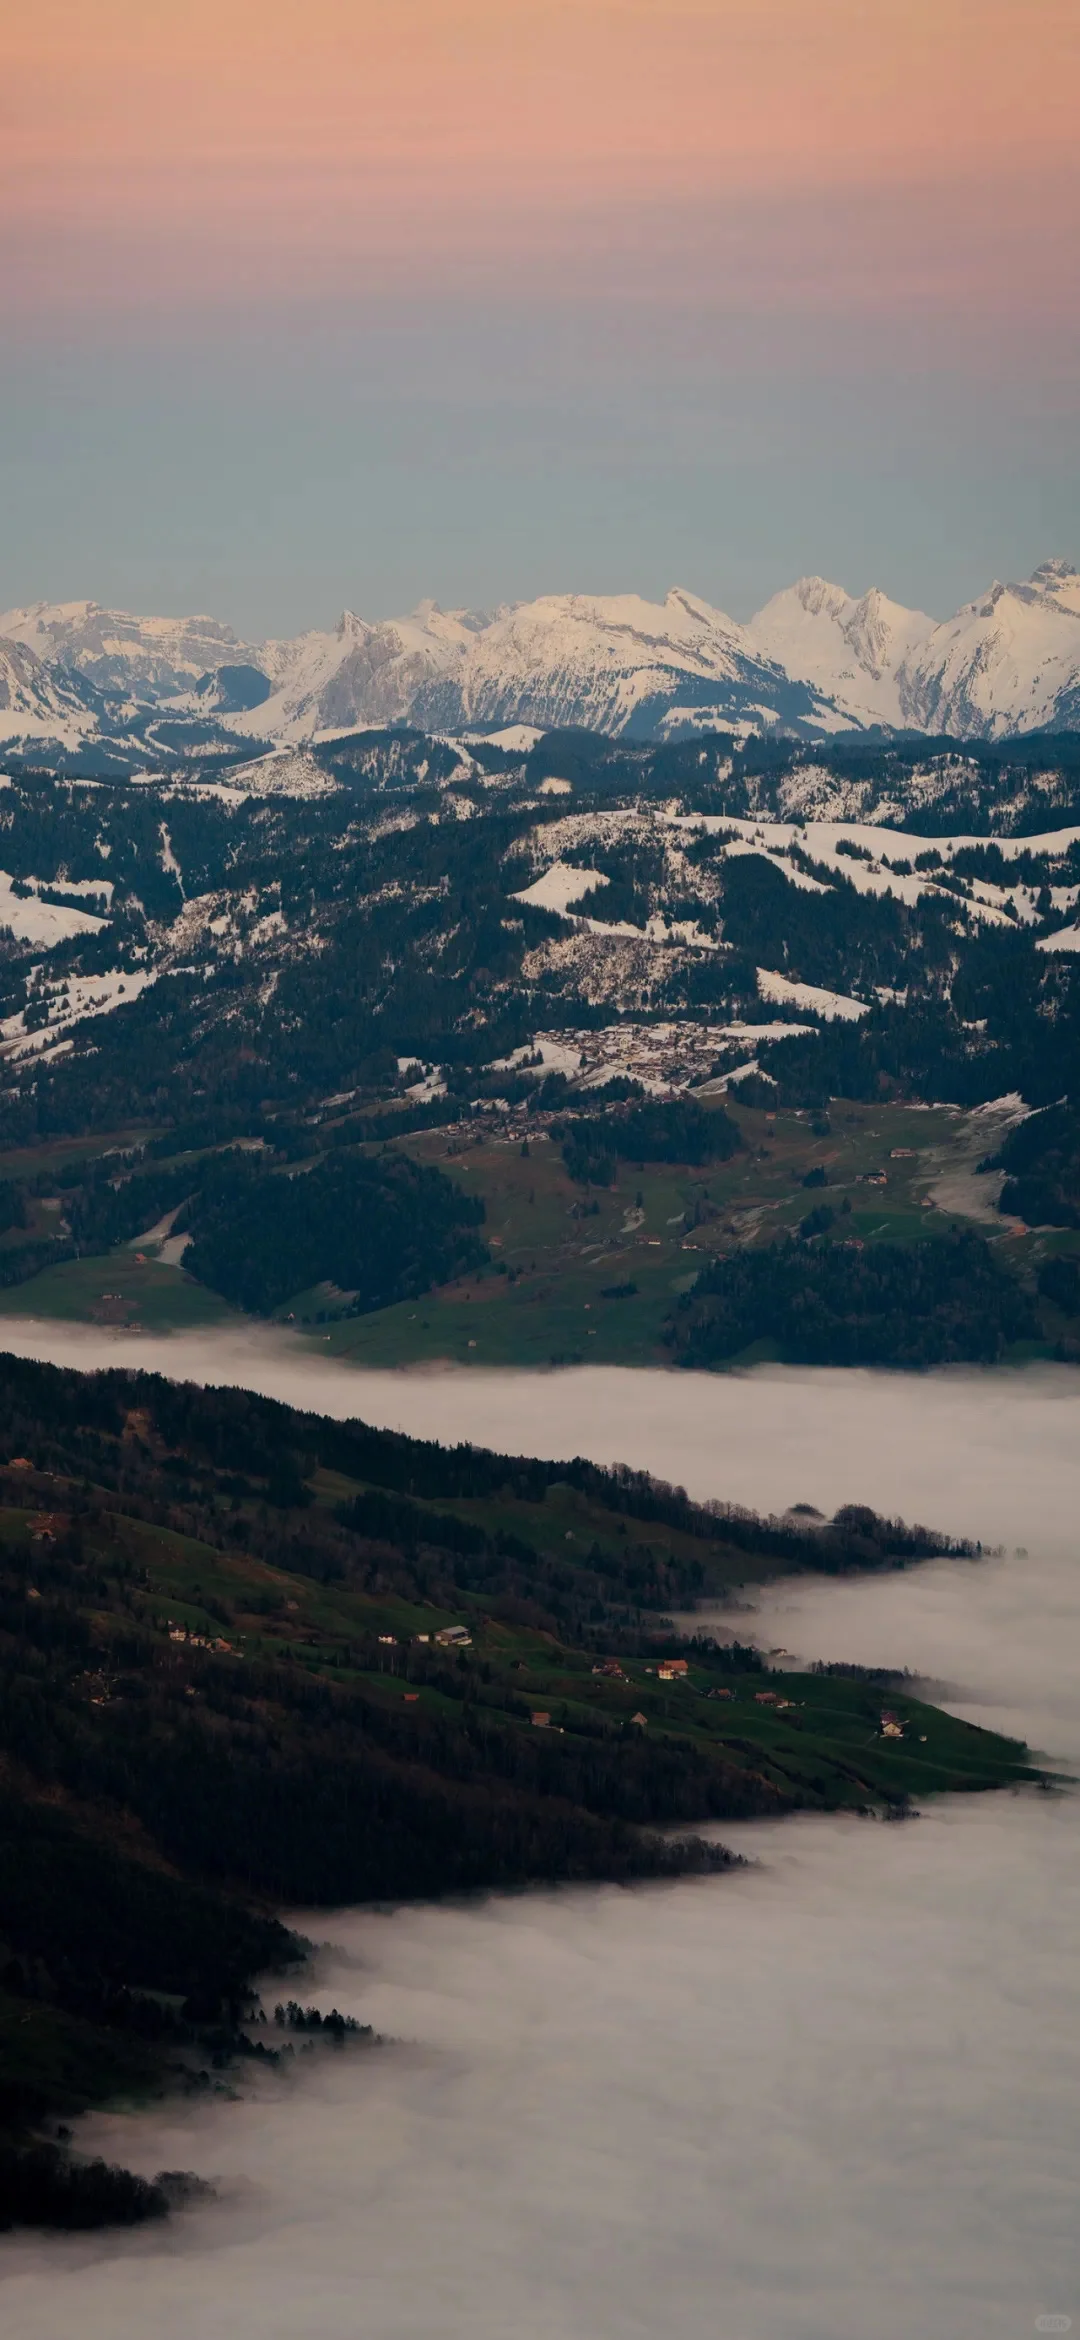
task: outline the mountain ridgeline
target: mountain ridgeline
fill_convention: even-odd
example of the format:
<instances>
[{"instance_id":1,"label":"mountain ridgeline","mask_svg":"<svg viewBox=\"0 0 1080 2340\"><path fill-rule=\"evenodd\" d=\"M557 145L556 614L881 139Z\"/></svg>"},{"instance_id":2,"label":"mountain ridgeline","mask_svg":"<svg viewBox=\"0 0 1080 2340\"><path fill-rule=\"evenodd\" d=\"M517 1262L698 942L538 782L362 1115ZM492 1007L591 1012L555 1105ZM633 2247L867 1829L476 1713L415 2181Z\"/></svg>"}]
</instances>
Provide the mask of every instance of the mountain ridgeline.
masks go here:
<instances>
[{"instance_id":1,"label":"mountain ridgeline","mask_svg":"<svg viewBox=\"0 0 1080 2340\"><path fill-rule=\"evenodd\" d=\"M1067 560L1052 558L1023 582L993 587L943 622L897 604L876 588L857 598L818 576L800 579L743 625L683 588L654 604L637 595L554 594L494 612L444 611L428 601L406 618L371 623L346 610L334 628L289 639L249 644L213 618L146 619L89 602L16 608L0 617L0 726L8 738L70 768L95 755L102 770L142 769L148 754L176 762L209 747L241 757L268 743L308 741L322 732L406 724L438 733L574 727L629 738L688 738L719 729L777 731L808 740L850 731L994 738L1075 727L1080 701L1080 576Z\"/></svg>"}]
</instances>

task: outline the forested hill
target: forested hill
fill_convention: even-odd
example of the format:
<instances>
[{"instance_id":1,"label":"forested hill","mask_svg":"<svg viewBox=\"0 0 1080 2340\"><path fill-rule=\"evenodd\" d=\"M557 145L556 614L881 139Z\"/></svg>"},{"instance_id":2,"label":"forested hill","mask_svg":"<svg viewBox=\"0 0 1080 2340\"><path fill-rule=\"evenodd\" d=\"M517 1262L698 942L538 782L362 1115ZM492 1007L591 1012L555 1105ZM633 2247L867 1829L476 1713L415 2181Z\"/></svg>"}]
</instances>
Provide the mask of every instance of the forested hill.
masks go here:
<instances>
[{"instance_id":1,"label":"forested hill","mask_svg":"<svg viewBox=\"0 0 1080 2340\"><path fill-rule=\"evenodd\" d=\"M1069 739L957 750L906 746L820 751L716 738L665 750L555 734L526 755L385 734L318 748L316 793L258 795L193 769L184 779L138 784L23 774L5 782L0 820L0 1033L7 1146L91 1131L203 1129L202 1143L304 1132L342 1097L371 1112L408 1090L426 1107L505 1093L506 1059L533 1050L537 1034L567 1035L571 1070L584 1033L636 1023L677 1022L681 1039L666 1052L675 1086L757 1061L793 1103L886 1093L975 1104L1019 1088L1031 1104L1048 1103L1080 1080L1074 916L1080 879L1080 764ZM704 1025L715 1043L698 1067L693 1042Z\"/></svg>"},{"instance_id":2,"label":"forested hill","mask_svg":"<svg viewBox=\"0 0 1080 2340\"><path fill-rule=\"evenodd\" d=\"M251 1977L302 1955L272 1913L276 1906L408 1897L546 1879L657 1876L724 1862L691 1833L704 1821L811 1806L890 1807L937 1788L985 1787L1027 1774L1024 1750L919 1703L904 1682L886 1692L900 1729L883 1732L881 1680L766 1673L755 1650L676 1640L663 1611L727 1584L803 1566L830 1570L898 1566L963 1547L861 1510L772 1521L698 1504L638 1473L441 1447L307 1414L237 1391L207 1391L123 1371L88 1377L3 1357L0 1363L0 2196L9 2214L72 2223L163 2208L126 2181L84 2177L51 2146L31 2150L42 2125L120 2090L207 2085L215 2063L266 2049L267 2034L249 2021Z\"/></svg>"}]
</instances>

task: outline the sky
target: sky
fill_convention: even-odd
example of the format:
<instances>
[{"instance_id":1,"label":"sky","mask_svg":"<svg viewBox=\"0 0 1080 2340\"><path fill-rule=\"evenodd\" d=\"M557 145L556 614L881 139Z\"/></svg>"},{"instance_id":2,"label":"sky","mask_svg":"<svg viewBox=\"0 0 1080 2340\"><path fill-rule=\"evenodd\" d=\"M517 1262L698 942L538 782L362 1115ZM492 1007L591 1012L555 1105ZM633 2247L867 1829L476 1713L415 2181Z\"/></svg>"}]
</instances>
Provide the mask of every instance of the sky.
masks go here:
<instances>
[{"instance_id":1,"label":"sky","mask_svg":"<svg viewBox=\"0 0 1080 2340\"><path fill-rule=\"evenodd\" d=\"M1 90L0 605L84 596L148 610L212 609L252 637L331 621L346 604L377 617L435 598L484 608L539 591L691 588L741 616L797 574L819 570L860 591L872 582L937 614L1055 551L1080 558L1080 158L1080 13L1074 0L172 0L40 0L7 25Z\"/></svg>"}]
</instances>

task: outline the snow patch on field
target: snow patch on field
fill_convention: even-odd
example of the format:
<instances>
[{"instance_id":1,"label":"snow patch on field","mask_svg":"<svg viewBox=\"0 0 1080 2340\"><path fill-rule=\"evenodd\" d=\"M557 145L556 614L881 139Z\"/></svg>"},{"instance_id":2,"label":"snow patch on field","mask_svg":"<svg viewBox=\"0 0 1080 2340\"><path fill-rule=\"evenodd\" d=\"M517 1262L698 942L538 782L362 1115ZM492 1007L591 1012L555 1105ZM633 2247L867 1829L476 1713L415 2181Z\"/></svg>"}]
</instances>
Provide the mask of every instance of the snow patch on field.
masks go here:
<instances>
[{"instance_id":1,"label":"snow patch on field","mask_svg":"<svg viewBox=\"0 0 1080 2340\"><path fill-rule=\"evenodd\" d=\"M94 915L40 900L35 889L28 897L13 892L13 878L0 870L0 929L7 928L17 939L50 948L57 943L78 935L90 935L100 932L108 922ZM22 880L35 888L51 881ZM63 891L78 890L64 885Z\"/></svg>"},{"instance_id":2,"label":"snow patch on field","mask_svg":"<svg viewBox=\"0 0 1080 2340\"><path fill-rule=\"evenodd\" d=\"M1033 837L922 836L861 821L792 823L734 816L677 814L668 817L672 828L721 836L717 859L729 860L752 851L766 856L789 881L816 891L829 891L831 882L846 882L863 894L891 896L913 906L926 897L938 897L984 924L1013 924L1006 905L1011 897L1022 919L1034 916L1030 901L1022 886L1008 892L989 881L974 880L962 896L941 883L937 870L920 871L911 866L921 855L934 850L946 870L959 851L996 845L1007 860L1025 852L1063 854L1080 833L1072 828ZM824 875L814 878L791 857L794 849ZM842 848L858 847L856 854Z\"/></svg>"},{"instance_id":3,"label":"snow patch on field","mask_svg":"<svg viewBox=\"0 0 1080 2340\"><path fill-rule=\"evenodd\" d=\"M758 967L756 972L759 995L766 1001L795 1006L814 1012L825 1020L858 1021L870 1012L869 1004L826 989L787 979L782 974Z\"/></svg>"},{"instance_id":4,"label":"snow patch on field","mask_svg":"<svg viewBox=\"0 0 1080 2340\"><path fill-rule=\"evenodd\" d=\"M1044 953L1075 953L1080 951L1080 924L1074 923L1050 935L1038 938L1034 948Z\"/></svg>"},{"instance_id":5,"label":"snow patch on field","mask_svg":"<svg viewBox=\"0 0 1080 2340\"><path fill-rule=\"evenodd\" d=\"M720 852L724 860L752 857L764 859L770 862L787 881L804 890L825 895L832 890L829 886L801 869L782 854L757 841L738 841L725 845Z\"/></svg>"},{"instance_id":6,"label":"snow patch on field","mask_svg":"<svg viewBox=\"0 0 1080 2340\"><path fill-rule=\"evenodd\" d=\"M616 938L664 947L675 945L695 950L716 951L720 946L693 920L669 920L661 913L652 914L644 928L620 920L607 920L575 914L573 906L595 888L608 886L610 879L602 873L556 862L528 887L510 898L543 908L552 914L573 919L580 929L601 938Z\"/></svg>"},{"instance_id":7,"label":"snow patch on field","mask_svg":"<svg viewBox=\"0 0 1080 2340\"><path fill-rule=\"evenodd\" d=\"M58 1036L74 1024L109 1013L132 1002L158 979L152 971L119 969L88 977L73 976L45 987L50 1019L46 1026L27 1032L24 1009L0 1021L0 1050L10 1061L54 1052Z\"/></svg>"},{"instance_id":8,"label":"snow patch on field","mask_svg":"<svg viewBox=\"0 0 1080 2340\"><path fill-rule=\"evenodd\" d=\"M531 904L558 915L565 915L574 903L580 900L596 887L606 886L610 881L603 873L556 862L527 888L514 895L512 899Z\"/></svg>"},{"instance_id":9,"label":"snow patch on field","mask_svg":"<svg viewBox=\"0 0 1080 2340\"><path fill-rule=\"evenodd\" d=\"M542 729L526 723L515 723L492 733L474 731L464 735L467 744L491 746L512 754L528 754L546 734ZM542 791L555 792L561 789L569 790L570 784L566 782L552 784L545 781L542 785Z\"/></svg>"}]
</instances>

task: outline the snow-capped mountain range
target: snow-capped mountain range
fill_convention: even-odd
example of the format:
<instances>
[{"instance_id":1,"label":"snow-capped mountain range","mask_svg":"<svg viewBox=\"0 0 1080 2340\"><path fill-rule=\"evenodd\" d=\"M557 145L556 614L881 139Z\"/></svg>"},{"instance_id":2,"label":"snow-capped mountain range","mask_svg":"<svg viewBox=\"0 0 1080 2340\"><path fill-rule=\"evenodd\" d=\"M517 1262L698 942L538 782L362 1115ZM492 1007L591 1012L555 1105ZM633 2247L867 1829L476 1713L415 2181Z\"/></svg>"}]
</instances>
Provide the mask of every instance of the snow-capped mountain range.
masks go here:
<instances>
[{"instance_id":1,"label":"snow-capped mountain range","mask_svg":"<svg viewBox=\"0 0 1080 2340\"><path fill-rule=\"evenodd\" d=\"M1023 584L997 584L944 622L898 605L875 588L858 600L819 577L805 578L776 596L745 625L678 588L657 605L635 596L552 595L487 613L443 610L426 601L408 618L371 622L345 611L335 629L251 644L216 619L136 617L88 602L33 606L0 615L0 737L21 752L122 765L258 742L295 745L323 735L402 724L436 732L493 731L509 726L578 727L635 738L679 738L714 729L818 737L861 728L996 739L1040 728L1080 728L1080 572L1061 559L1046 561Z\"/></svg>"},{"instance_id":2,"label":"snow-capped mountain range","mask_svg":"<svg viewBox=\"0 0 1080 2340\"><path fill-rule=\"evenodd\" d=\"M821 578L808 578L772 598L745 630L756 650L839 705L854 723L965 737L1001 737L1040 728L1067 729L1080 724L1080 571L1063 559L1044 562L1025 583L993 586L944 622L900 606L874 588L858 601Z\"/></svg>"}]
</instances>

